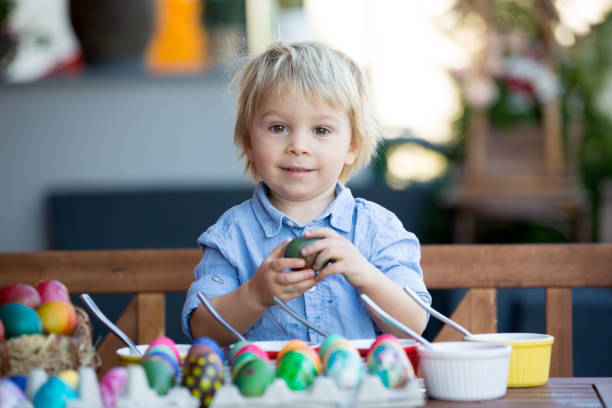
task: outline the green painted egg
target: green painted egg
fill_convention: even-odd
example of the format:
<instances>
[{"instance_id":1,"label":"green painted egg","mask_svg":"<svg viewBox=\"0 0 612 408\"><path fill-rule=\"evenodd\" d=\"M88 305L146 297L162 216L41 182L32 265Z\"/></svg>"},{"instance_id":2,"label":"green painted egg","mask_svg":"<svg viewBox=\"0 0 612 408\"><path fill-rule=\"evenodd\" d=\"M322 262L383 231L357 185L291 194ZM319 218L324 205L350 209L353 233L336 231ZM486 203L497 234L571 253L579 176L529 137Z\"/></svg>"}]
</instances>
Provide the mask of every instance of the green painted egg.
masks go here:
<instances>
[{"instance_id":1,"label":"green painted egg","mask_svg":"<svg viewBox=\"0 0 612 408\"><path fill-rule=\"evenodd\" d=\"M274 379L274 369L270 362L264 360L259 358L256 358L244 364L236 376L234 383L239 389L242 395L252 397L263 395L268 385L272 383Z\"/></svg>"},{"instance_id":2,"label":"green painted egg","mask_svg":"<svg viewBox=\"0 0 612 408\"><path fill-rule=\"evenodd\" d=\"M246 340L240 340L232 345L230 349L228 357L228 361L231 364L236 354L243 348L247 345L251 343L250 341Z\"/></svg>"},{"instance_id":3,"label":"green painted egg","mask_svg":"<svg viewBox=\"0 0 612 408\"><path fill-rule=\"evenodd\" d=\"M251 352L243 352L236 357L232 366L231 371L232 378L234 381L236 377L245 364L253 360L260 359L257 355Z\"/></svg>"},{"instance_id":4,"label":"green painted egg","mask_svg":"<svg viewBox=\"0 0 612 408\"><path fill-rule=\"evenodd\" d=\"M321 238L307 238L302 236L295 238L290 242L286 248L284 258L303 258L306 262L305 268L309 268L313 267L318 253L314 253L304 257L300 254L301 249L319 240ZM321 268L322 266L327 262L321 264Z\"/></svg>"},{"instance_id":5,"label":"green painted egg","mask_svg":"<svg viewBox=\"0 0 612 408\"><path fill-rule=\"evenodd\" d=\"M174 384L175 378L175 370L167 361L155 358L151 358L142 363L145 372L150 386L159 395L166 395L167 393Z\"/></svg>"},{"instance_id":6,"label":"green painted egg","mask_svg":"<svg viewBox=\"0 0 612 408\"><path fill-rule=\"evenodd\" d=\"M0 306L0 319L4 325L6 338L8 339L27 334L43 334L43 328L40 318L34 309L19 303L7 303Z\"/></svg>"},{"instance_id":7,"label":"green painted egg","mask_svg":"<svg viewBox=\"0 0 612 408\"><path fill-rule=\"evenodd\" d=\"M291 390L298 391L308 389L313 383L316 377L317 373L315 365L310 357L300 350L291 350L285 354L277 368L276 377L284 379L287 385Z\"/></svg>"}]
</instances>

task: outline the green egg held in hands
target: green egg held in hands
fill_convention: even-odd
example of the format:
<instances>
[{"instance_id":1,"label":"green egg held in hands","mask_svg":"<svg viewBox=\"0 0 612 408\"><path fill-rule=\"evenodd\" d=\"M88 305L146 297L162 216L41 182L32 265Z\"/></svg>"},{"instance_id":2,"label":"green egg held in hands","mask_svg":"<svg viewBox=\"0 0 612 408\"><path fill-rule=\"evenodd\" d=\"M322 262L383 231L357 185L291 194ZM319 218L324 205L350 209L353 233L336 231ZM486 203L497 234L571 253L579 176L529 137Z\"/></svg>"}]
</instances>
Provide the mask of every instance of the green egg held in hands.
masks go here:
<instances>
[{"instance_id":1,"label":"green egg held in hands","mask_svg":"<svg viewBox=\"0 0 612 408\"><path fill-rule=\"evenodd\" d=\"M322 238L308 238L304 236L300 236L291 240L291 241L286 248L284 258L301 258L305 260L305 265L303 269L313 268L318 271L324 267L331 259L316 259L320 252L315 252L305 256L302 255L301 250L307 246L321 239Z\"/></svg>"}]
</instances>

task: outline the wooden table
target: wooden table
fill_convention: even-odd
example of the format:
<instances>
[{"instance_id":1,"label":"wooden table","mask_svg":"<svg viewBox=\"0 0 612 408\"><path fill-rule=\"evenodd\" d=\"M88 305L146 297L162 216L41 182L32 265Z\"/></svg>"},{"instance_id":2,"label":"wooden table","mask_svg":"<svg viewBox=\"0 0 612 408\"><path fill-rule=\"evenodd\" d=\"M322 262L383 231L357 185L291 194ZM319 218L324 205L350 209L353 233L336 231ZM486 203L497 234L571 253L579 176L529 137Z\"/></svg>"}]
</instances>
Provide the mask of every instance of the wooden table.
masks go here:
<instances>
[{"instance_id":1,"label":"wooden table","mask_svg":"<svg viewBox=\"0 0 612 408\"><path fill-rule=\"evenodd\" d=\"M426 399L426 407L459 407L476 406L499 407L562 407L607 407L612 408L612 377L574 377L572 378L550 378L545 386L524 388L509 388L505 396L501 399L479 402L451 402Z\"/></svg>"}]
</instances>

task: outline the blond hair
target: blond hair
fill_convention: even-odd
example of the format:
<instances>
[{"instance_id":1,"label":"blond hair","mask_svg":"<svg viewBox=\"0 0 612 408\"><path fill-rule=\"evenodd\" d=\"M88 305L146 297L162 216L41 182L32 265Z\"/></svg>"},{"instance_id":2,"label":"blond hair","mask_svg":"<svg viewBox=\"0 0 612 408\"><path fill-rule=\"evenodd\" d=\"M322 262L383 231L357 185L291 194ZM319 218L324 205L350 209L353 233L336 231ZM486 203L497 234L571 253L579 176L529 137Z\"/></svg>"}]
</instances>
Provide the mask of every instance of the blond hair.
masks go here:
<instances>
[{"instance_id":1,"label":"blond hair","mask_svg":"<svg viewBox=\"0 0 612 408\"><path fill-rule=\"evenodd\" d=\"M356 160L351 165L343 167L339 180L345 182L361 168L367 165L375 154L380 137L379 127L369 95L367 78L364 73L350 57L325 45L313 42L287 43L278 42L271 45L266 51L250 60L236 75L233 82L238 85L239 92L237 116L234 133L234 142L240 151L240 158L246 157L245 173L249 173L254 180L258 181L259 177L253 164L248 158L246 154L250 144L249 129L258 105L271 90L279 91L284 87L303 92L307 98L317 97L334 106L341 106L348 111L352 129L352 143L359 148Z\"/></svg>"}]
</instances>

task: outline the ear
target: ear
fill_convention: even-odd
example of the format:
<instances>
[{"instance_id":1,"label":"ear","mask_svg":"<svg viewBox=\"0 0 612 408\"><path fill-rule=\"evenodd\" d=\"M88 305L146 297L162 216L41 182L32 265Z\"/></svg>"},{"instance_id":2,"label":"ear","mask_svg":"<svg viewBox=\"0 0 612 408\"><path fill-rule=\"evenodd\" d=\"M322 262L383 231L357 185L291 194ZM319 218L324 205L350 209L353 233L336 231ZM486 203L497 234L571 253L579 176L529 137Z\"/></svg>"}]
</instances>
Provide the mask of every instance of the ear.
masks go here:
<instances>
[{"instance_id":1,"label":"ear","mask_svg":"<svg viewBox=\"0 0 612 408\"><path fill-rule=\"evenodd\" d=\"M359 143L355 142L351 142L345 159L345 165L352 165L357 158L359 153Z\"/></svg>"}]
</instances>

